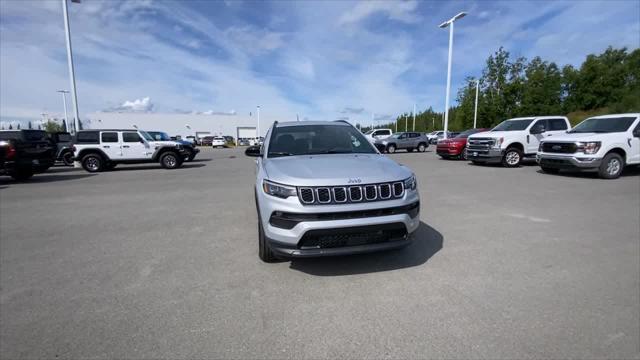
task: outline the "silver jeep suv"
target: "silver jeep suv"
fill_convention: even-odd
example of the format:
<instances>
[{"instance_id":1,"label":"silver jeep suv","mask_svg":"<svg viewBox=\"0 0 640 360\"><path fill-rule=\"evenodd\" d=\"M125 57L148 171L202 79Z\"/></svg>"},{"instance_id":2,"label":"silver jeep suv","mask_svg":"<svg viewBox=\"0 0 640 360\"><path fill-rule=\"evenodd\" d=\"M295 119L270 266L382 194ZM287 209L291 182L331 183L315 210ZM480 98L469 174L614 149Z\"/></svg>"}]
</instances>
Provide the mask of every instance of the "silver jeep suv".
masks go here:
<instances>
[{"instance_id":1,"label":"silver jeep suv","mask_svg":"<svg viewBox=\"0 0 640 360\"><path fill-rule=\"evenodd\" d=\"M253 146L244 151L246 155L256 157L256 173L255 196L258 215L259 257L269 263L279 257L309 257L350 254L398 248L409 244L420 223L419 214L420 204L415 176L410 169L379 153L359 130L348 123L338 122L299 122L275 123L268 132L263 146Z\"/></svg>"}]
</instances>

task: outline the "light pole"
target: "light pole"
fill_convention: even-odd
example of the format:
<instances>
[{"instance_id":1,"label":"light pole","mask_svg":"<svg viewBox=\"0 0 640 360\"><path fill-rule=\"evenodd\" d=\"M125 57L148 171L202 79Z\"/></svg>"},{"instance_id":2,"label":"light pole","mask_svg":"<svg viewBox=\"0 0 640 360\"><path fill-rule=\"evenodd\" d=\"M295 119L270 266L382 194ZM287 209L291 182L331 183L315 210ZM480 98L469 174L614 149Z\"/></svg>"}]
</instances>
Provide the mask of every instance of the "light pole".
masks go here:
<instances>
[{"instance_id":1,"label":"light pole","mask_svg":"<svg viewBox=\"0 0 640 360\"><path fill-rule=\"evenodd\" d=\"M259 144L260 136L260 106L257 106L257 137L255 146Z\"/></svg>"},{"instance_id":2,"label":"light pole","mask_svg":"<svg viewBox=\"0 0 640 360\"><path fill-rule=\"evenodd\" d=\"M414 102L413 111L413 122L412 131L416 132L415 131L415 127L416 111L416 105Z\"/></svg>"},{"instance_id":3,"label":"light pole","mask_svg":"<svg viewBox=\"0 0 640 360\"><path fill-rule=\"evenodd\" d=\"M444 131L443 138L447 140L448 122L449 103L450 91L451 76L452 56L453 36L454 24L455 21L462 18L466 16L466 12L461 12L452 18L446 21L439 25L440 28L446 28L448 25L450 29L449 34L448 66L447 77L445 108Z\"/></svg>"},{"instance_id":4,"label":"light pole","mask_svg":"<svg viewBox=\"0 0 640 360\"><path fill-rule=\"evenodd\" d=\"M66 94L70 92L69 91L63 90L58 90L57 92L61 93L63 101L64 112L65 122L67 125L68 126L70 125L68 119L67 109L66 98ZM73 132L71 132L72 134L75 133L75 128Z\"/></svg>"},{"instance_id":5,"label":"light pole","mask_svg":"<svg viewBox=\"0 0 640 360\"><path fill-rule=\"evenodd\" d=\"M74 113L74 132L79 130L79 123L77 95L76 88L75 75L72 54L72 50L70 30L68 11L67 0L62 0L63 14L64 18L66 38L67 52L69 73L70 79L70 83L72 94L72 98ZM70 0L75 3L80 3L80 0Z\"/></svg>"},{"instance_id":6,"label":"light pole","mask_svg":"<svg viewBox=\"0 0 640 360\"><path fill-rule=\"evenodd\" d=\"M473 129L477 128L477 117L478 103L479 85L479 79L477 79L476 82L476 91L475 102L474 119Z\"/></svg>"}]
</instances>

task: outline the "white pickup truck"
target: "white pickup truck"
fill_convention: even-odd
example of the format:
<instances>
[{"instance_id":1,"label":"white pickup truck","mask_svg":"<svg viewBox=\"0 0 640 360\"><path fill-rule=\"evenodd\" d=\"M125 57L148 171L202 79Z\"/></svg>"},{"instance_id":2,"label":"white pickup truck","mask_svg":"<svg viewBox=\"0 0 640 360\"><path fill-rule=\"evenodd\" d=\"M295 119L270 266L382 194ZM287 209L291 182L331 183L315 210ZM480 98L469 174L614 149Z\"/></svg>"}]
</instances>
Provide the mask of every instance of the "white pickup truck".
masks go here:
<instances>
[{"instance_id":1,"label":"white pickup truck","mask_svg":"<svg viewBox=\"0 0 640 360\"><path fill-rule=\"evenodd\" d=\"M540 143L543 140L563 134L571 127L568 119L563 116L540 116L538 117L531 117L515 118L504 121L489 131L473 134L467 138L467 159L475 164L484 163L501 163L506 167L518 167L524 158L534 160Z\"/></svg>"},{"instance_id":2,"label":"white pickup truck","mask_svg":"<svg viewBox=\"0 0 640 360\"><path fill-rule=\"evenodd\" d=\"M562 170L597 171L601 178L614 179L619 177L625 166L640 164L640 114L636 113L599 116L588 118L566 133L543 141L540 143L536 159L542 170L548 173L556 173Z\"/></svg>"},{"instance_id":3,"label":"white pickup truck","mask_svg":"<svg viewBox=\"0 0 640 360\"><path fill-rule=\"evenodd\" d=\"M391 129L374 129L367 131L364 135L367 140L372 143L375 143L376 140L380 140L385 139L393 135L393 133Z\"/></svg>"}]
</instances>

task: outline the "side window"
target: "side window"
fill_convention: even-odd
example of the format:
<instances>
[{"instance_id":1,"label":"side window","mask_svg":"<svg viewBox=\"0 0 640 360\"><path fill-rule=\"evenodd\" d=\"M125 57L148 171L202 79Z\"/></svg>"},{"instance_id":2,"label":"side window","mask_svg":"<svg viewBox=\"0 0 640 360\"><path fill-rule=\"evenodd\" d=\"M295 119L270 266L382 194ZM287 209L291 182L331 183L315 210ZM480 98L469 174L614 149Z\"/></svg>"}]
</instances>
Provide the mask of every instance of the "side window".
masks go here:
<instances>
[{"instance_id":1,"label":"side window","mask_svg":"<svg viewBox=\"0 0 640 360\"><path fill-rule=\"evenodd\" d=\"M380 135L384 135L386 136L391 135L390 130L382 130L380 134Z\"/></svg>"},{"instance_id":2,"label":"side window","mask_svg":"<svg viewBox=\"0 0 640 360\"><path fill-rule=\"evenodd\" d=\"M140 142L141 139L138 133L132 132L124 132L122 133L123 137L123 142L133 143L134 142Z\"/></svg>"},{"instance_id":3,"label":"side window","mask_svg":"<svg viewBox=\"0 0 640 360\"><path fill-rule=\"evenodd\" d=\"M103 132L101 135L101 141L104 143L117 143L118 141L118 133L116 132Z\"/></svg>"},{"instance_id":4,"label":"side window","mask_svg":"<svg viewBox=\"0 0 640 360\"><path fill-rule=\"evenodd\" d=\"M530 131L540 128L545 130L545 131L549 130L547 124L547 120L541 119L542 120L538 120L531 126Z\"/></svg>"},{"instance_id":5,"label":"side window","mask_svg":"<svg viewBox=\"0 0 640 360\"><path fill-rule=\"evenodd\" d=\"M77 136L77 140L76 142L80 144L84 143L85 144L98 144L99 142L99 133L95 131L89 131L85 132L78 132Z\"/></svg>"},{"instance_id":6,"label":"side window","mask_svg":"<svg viewBox=\"0 0 640 360\"><path fill-rule=\"evenodd\" d=\"M419 137L419 134L415 133L411 133L410 136L410 138L415 138Z\"/></svg>"},{"instance_id":7,"label":"side window","mask_svg":"<svg viewBox=\"0 0 640 360\"><path fill-rule=\"evenodd\" d=\"M552 131L567 130L567 125L564 119L549 119L548 122L548 126L547 130Z\"/></svg>"}]
</instances>

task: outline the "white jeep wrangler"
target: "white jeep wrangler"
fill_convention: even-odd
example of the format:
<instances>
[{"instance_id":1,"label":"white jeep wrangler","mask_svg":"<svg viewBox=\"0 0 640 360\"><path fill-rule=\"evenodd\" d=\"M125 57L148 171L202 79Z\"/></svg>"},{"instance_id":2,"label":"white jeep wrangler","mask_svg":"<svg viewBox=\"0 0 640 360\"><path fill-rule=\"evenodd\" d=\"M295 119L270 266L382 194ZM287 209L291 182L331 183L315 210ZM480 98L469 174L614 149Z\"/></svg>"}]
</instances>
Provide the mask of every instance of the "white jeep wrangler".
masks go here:
<instances>
[{"instance_id":1,"label":"white jeep wrangler","mask_svg":"<svg viewBox=\"0 0 640 360\"><path fill-rule=\"evenodd\" d=\"M182 145L174 141L155 141L146 131L136 130L101 130L83 130L78 132L72 150L74 154L74 161L79 161L84 169L89 172L96 172L113 169L117 164L124 163L128 164L158 162L166 169L173 169L181 166L186 153Z\"/></svg>"},{"instance_id":2,"label":"white jeep wrangler","mask_svg":"<svg viewBox=\"0 0 640 360\"><path fill-rule=\"evenodd\" d=\"M640 113L635 113L598 116L586 119L565 134L542 141L539 147L536 159L543 172L556 173L561 170L588 171L597 171L601 178L612 179L619 177L625 166L640 164Z\"/></svg>"},{"instance_id":3,"label":"white jeep wrangler","mask_svg":"<svg viewBox=\"0 0 640 360\"><path fill-rule=\"evenodd\" d=\"M540 141L563 134L570 128L569 120L563 116L543 116L539 117L531 117L515 118L504 121L489 131L473 134L467 138L467 159L475 164L484 163L501 163L506 167L518 167L523 159L535 159Z\"/></svg>"}]
</instances>

